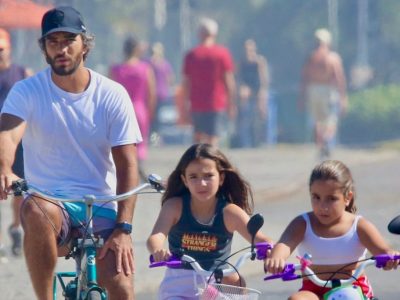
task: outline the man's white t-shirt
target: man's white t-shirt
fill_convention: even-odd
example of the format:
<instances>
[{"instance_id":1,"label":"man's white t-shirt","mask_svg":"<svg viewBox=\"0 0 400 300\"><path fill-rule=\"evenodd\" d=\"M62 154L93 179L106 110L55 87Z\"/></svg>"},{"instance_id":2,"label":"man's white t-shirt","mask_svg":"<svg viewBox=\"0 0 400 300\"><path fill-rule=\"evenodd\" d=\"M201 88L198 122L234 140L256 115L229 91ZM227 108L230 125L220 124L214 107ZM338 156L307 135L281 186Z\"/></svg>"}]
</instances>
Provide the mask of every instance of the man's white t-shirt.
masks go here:
<instances>
[{"instance_id":1,"label":"man's white t-shirt","mask_svg":"<svg viewBox=\"0 0 400 300\"><path fill-rule=\"evenodd\" d=\"M131 100L125 89L119 84L95 72L90 69L90 84L84 92L77 94L69 93L56 86L51 78L51 69L47 68L36 75L16 83L9 93L2 109L2 113L12 114L26 121L27 126L23 138L25 176L28 181L36 186L54 193L72 196L81 196L86 194L103 195L111 195L116 193L116 171L111 152L112 147L120 145L139 143L142 139ZM115 202L109 208L116 208Z\"/></svg>"}]
</instances>

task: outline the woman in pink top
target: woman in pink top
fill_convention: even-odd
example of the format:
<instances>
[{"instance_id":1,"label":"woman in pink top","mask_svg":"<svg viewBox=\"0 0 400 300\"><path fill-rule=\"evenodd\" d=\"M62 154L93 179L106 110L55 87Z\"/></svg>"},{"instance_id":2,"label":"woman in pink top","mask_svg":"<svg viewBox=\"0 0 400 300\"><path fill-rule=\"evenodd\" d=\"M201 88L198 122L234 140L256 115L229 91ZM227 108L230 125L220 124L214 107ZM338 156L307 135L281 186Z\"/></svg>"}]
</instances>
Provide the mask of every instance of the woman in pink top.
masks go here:
<instances>
[{"instance_id":1,"label":"woman in pink top","mask_svg":"<svg viewBox=\"0 0 400 300\"><path fill-rule=\"evenodd\" d=\"M120 83L125 87L129 94L133 103L136 114L143 139L143 142L138 145L139 172L141 177L145 180L146 176L143 171L143 161L147 158L148 152L148 146L151 123L154 115L156 105L155 88L155 81L153 72L149 64L141 60L142 49L138 40L132 37L128 37L124 43L124 49L125 60L123 63L112 66L110 72L110 77L114 80Z\"/></svg>"}]
</instances>

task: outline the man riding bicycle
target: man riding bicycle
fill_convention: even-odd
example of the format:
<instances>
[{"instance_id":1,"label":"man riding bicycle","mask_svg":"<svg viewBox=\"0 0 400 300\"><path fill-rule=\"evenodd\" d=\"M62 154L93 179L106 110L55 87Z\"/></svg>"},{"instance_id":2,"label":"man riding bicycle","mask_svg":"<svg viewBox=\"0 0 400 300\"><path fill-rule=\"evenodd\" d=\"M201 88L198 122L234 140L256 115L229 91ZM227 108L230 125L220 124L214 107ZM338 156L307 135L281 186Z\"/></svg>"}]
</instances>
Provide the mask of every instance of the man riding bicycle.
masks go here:
<instances>
[{"instance_id":1,"label":"man riding bicycle","mask_svg":"<svg viewBox=\"0 0 400 300\"><path fill-rule=\"evenodd\" d=\"M120 85L84 66L84 62L93 45L93 37L88 34L81 15L73 8L64 6L49 10L42 19L42 34L39 43L49 67L33 76L17 83L10 92L4 104L0 121L0 199L6 199L13 181L19 179L12 171L11 167L14 160L16 147L22 138L24 148L25 176L28 181L54 194L73 196L81 196L86 194L103 195L121 194L131 189L138 183L136 145L142 139L131 101L125 89ZM24 200L21 210L21 217L24 230L24 253L34 289L38 299L52 299L53 276L58 256L65 255L72 228L79 223L71 212L82 209L77 205L61 205L37 196L31 196ZM134 264L132 240L130 235L135 201L134 196L127 200L102 207L100 213L94 220L94 231L106 240L98 256L99 284L106 288L110 299L133 299L133 284Z\"/></svg>"}]
</instances>

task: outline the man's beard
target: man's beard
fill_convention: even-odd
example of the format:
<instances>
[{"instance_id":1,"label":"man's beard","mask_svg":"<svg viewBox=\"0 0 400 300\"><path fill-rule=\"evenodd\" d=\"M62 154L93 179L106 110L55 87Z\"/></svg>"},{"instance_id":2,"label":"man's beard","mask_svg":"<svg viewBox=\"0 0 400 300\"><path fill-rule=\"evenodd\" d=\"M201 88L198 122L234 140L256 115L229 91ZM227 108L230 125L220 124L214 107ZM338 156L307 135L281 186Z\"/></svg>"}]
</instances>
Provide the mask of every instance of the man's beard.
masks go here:
<instances>
[{"instance_id":1,"label":"man's beard","mask_svg":"<svg viewBox=\"0 0 400 300\"><path fill-rule=\"evenodd\" d=\"M52 70L56 75L63 76L67 76L73 74L78 68L82 60L82 57L80 56L77 57L75 61L73 61L73 64L71 68L61 67L56 67L55 62L55 60L59 57L57 57L53 59L46 53L45 54L46 62L51 66Z\"/></svg>"}]
</instances>

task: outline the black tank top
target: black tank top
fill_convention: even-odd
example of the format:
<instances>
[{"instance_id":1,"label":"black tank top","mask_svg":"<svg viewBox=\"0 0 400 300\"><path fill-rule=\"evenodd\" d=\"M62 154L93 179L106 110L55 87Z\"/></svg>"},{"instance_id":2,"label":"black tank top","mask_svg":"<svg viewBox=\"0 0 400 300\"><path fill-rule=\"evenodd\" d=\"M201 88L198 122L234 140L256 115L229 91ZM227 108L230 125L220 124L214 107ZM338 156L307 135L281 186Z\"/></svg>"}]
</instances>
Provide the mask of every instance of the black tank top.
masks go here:
<instances>
[{"instance_id":1,"label":"black tank top","mask_svg":"<svg viewBox=\"0 0 400 300\"><path fill-rule=\"evenodd\" d=\"M0 111L1 109L8 94L8 93L14 84L16 82L25 78L25 69L22 67L17 65L11 64L9 68L0 72Z\"/></svg>"},{"instance_id":2,"label":"black tank top","mask_svg":"<svg viewBox=\"0 0 400 300\"><path fill-rule=\"evenodd\" d=\"M258 66L257 62L247 61L249 60L243 60L240 65L240 73L239 75L242 82L250 87L253 91L253 92L257 92L258 91L260 87L260 83Z\"/></svg>"},{"instance_id":3,"label":"black tank top","mask_svg":"<svg viewBox=\"0 0 400 300\"><path fill-rule=\"evenodd\" d=\"M182 209L181 216L178 222L172 227L168 236L169 248L171 252L177 255L187 254L197 260L202 267L207 270L214 269L222 261L228 257L231 251L231 246L233 234L226 229L223 218L223 209L227 203L224 198L219 197L216 208L214 221L209 225L205 225L198 222L193 216L190 207L191 198L189 194L182 197ZM220 267L227 267L226 263ZM190 269L190 266L186 267Z\"/></svg>"}]
</instances>

